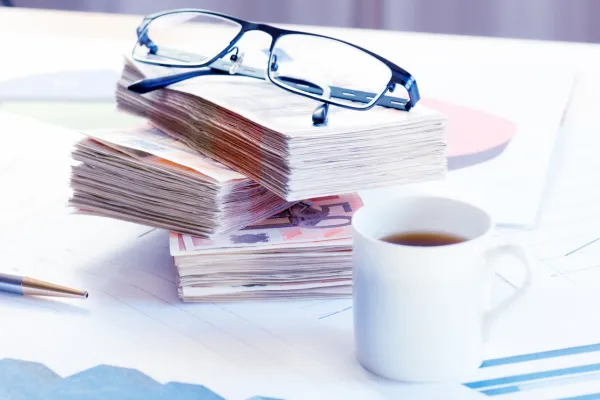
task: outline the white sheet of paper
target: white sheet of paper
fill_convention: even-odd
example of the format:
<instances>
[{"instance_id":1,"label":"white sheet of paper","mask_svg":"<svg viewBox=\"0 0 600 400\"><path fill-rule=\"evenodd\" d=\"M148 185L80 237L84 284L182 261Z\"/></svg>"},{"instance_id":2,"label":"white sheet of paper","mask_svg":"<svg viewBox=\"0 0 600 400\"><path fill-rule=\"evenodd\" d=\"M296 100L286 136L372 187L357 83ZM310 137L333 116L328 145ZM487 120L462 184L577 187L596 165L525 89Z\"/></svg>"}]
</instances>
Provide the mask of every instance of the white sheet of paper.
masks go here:
<instances>
[{"instance_id":1,"label":"white sheet of paper","mask_svg":"<svg viewBox=\"0 0 600 400\"><path fill-rule=\"evenodd\" d=\"M559 289L555 287L538 287L533 294L527 297L519 304L506 312L494 326L493 333L487 351L487 362L466 383L476 390L499 399L525 399L570 398L576 396L593 394L599 397L600 389L600 341L600 319L594 309L599 295L593 290L582 289L575 292L568 288Z\"/></svg>"},{"instance_id":2,"label":"white sheet of paper","mask_svg":"<svg viewBox=\"0 0 600 400\"><path fill-rule=\"evenodd\" d=\"M19 40L5 40L0 45L1 54L12 56L17 60L3 63L0 78L0 101L11 100L43 100L66 101L75 100L112 101L114 97L114 85L118 78L121 65L120 53L131 50L132 42L105 38L96 38L91 46L89 38L63 35L19 34Z\"/></svg>"},{"instance_id":3,"label":"white sheet of paper","mask_svg":"<svg viewBox=\"0 0 600 400\"><path fill-rule=\"evenodd\" d=\"M530 227L535 224L542 195L547 183L547 175L560 131L561 120L568 107L576 76L572 69L556 68L541 69L535 65L491 65L480 62L458 67L434 64L416 65L413 73L417 76L424 105L433 99L464 107L468 110L483 112L511 121L516 127L516 132L502 153L493 159L460 169L450 170L445 180L399 187L386 188L361 192L366 204L370 201L377 202L405 192L423 192L450 196L478 204L489 210L499 224L507 226ZM482 125L481 135L486 135L486 126ZM468 119L464 126L469 127ZM453 117L461 116L455 113Z\"/></svg>"},{"instance_id":4,"label":"white sheet of paper","mask_svg":"<svg viewBox=\"0 0 600 400\"><path fill-rule=\"evenodd\" d=\"M597 103L598 94L589 89L600 83L599 78L587 78L578 84L578 95L573 105L574 115L567 115L565 131L556 144L557 150L550 171L547 184L543 192L537 224L534 228L507 232L507 237L526 245L532 257L536 272L536 281L539 286L582 288L600 288L600 231L597 226L600 215L600 187L597 183L600 169L600 161L596 154L600 144L600 121L594 116L597 112L592 105ZM504 266L501 271L502 276L517 286L522 279L522 269L517 267Z\"/></svg>"}]
</instances>

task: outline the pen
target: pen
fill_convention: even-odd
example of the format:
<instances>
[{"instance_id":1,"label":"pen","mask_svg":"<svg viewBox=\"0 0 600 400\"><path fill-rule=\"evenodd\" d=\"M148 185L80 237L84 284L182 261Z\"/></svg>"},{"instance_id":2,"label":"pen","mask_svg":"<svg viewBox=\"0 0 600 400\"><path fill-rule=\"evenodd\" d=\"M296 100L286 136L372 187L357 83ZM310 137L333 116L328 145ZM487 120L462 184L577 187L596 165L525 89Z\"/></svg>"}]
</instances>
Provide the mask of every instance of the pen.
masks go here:
<instances>
[{"instance_id":1,"label":"pen","mask_svg":"<svg viewBox=\"0 0 600 400\"><path fill-rule=\"evenodd\" d=\"M66 287L47 282L32 278L0 273L0 292L6 292L23 295L49 296L60 297L71 297L84 299L88 297L88 292L76 289Z\"/></svg>"}]
</instances>

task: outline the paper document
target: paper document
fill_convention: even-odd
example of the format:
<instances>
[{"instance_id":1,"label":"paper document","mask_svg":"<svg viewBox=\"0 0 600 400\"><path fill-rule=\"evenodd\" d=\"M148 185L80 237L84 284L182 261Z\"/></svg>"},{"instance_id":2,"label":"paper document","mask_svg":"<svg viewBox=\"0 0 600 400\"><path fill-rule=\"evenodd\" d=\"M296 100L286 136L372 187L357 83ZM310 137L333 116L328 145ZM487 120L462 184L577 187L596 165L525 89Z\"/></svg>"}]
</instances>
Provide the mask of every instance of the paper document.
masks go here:
<instances>
[{"instance_id":1,"label":"paper document","mask_svg":"<svg viewBox=\"0 0 600 400\"><path fill-rule=\"evenodd\" d=\"M597 184L600 161L595 153L600 145L600 138L595 131L583 128L570 130L560 144L561 151L553 166L549 184L544 194L541 213L538 226L532 229L506 233L507 238L526 245L532 256L541 280L544 276L555 281L560 281L562 285L582 287L600 287L600 229L598 225L600 218L600 188ZM503 276L517 285L521 274L516 269L503 271Z\"/></svg>"},{"instance_id":2,"label":"paper document","mask_svg":"<svg viewBox=\"0 0 600 400\"><path fill-rule=\"evenodd\" d=\"M563 348L486 360L476 375L477 379L466 382L465 386L492 398L509 399L549 398L558 399L579 399L581 395L588 399L600 398L600 342L592 344Z\"/></svg>"},{"instance_id":3,"label":"paper document","mask_svg":"<svg viewBox=\"0 0 600 400\"><path fill-rule=\"evenodd\" d=\"M441 74L438 64L416 65L414 72L421 89L422 99L419 104L439 111L448 116L448 174L444 180L360 192L366 204L401 193L417 191L451 196L481 205L490 211L498 223L505 226L530 227L535 225L543 192L547 182L547 174L552 165L552 158L556 148L555 143L561 132L561 121L571 99L576 76L573 70L558 67L541 69L533 65L487 65L483 60L480 64L464 65L459 68L445 66Z\"/></svg>"}]
</instances>

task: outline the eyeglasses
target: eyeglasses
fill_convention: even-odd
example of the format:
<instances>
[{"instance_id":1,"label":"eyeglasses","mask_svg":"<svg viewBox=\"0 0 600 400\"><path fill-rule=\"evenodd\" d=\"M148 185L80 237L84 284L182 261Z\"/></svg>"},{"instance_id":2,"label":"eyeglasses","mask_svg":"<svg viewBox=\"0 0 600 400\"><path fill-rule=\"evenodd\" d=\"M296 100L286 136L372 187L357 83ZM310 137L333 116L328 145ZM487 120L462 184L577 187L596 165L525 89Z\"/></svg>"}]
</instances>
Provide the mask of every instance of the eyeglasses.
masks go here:
<instances>
[{"instance_id":1,"label":"eyeglasses","mask_svg":"<svg viewBox=\"0 0 600 400\"><path fill-rule=\"evenodd\" d=\"M362 47L331 37L310 33L283 29L264 24L246 21L223 14L195 9L178 9L147 15L137 29L137 41L132 52L132 58L139 62L166 67L191 68L195 70L157 78L143 79L132 84L127 88L137 93L147 93L197 76L220 74L234 74L267 80L286 91L320 101L312 116L314 125L326 124L329 105L356 110L369 110L376 105L409 112L420 99L417 83L410 73L386 59ZM244 35L252 31L262 31L271 37L270 47L266 51L266 66L255 66L244 63L245 54L240 48L239 42ZM392 97L385 94L394 92L398 84L406 90L407 98Z\"/></svg>"}]
</instances>

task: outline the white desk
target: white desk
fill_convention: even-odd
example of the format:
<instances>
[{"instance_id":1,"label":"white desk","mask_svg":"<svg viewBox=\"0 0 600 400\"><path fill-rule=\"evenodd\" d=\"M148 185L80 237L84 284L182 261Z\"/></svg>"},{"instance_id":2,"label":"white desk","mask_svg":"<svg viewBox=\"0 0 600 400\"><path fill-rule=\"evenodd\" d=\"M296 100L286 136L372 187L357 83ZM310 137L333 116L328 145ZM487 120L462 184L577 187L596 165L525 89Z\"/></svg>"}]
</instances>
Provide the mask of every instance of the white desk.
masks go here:
<instances>
[{"instance_id":1,"label":"white desk","mask_svg":"<svg viewBox=\"0 0 600 400\"><path fill-rule=\"evenodd\" d=\"M409 386L381 380L366 373L354 362L350 310L347 301L252 304L181 304L176 295L172 265L167 248L166 233L127 223L69 215L64 206L67 195L69 137L60 140L38 137L33 142L35 127L17 133L3 131L0 119L3 159L14 158L14 148L28 149L21 158L31 159L31 167L14 172L0 162L0 184L4 193L0 200L0 251L1 268L88 289L91 297L86 303L0 296L0 316L11 325L0 328L0 357L41 361L64 377L102 363L139 369L160 382L179 381L204 384L227 399L247 398L258 395L286 398L439 398L442 389L445 398L484 397L460 385ZM111 94L98 85L97 101L76 91L86 89L78 86L53 91L51 85L36 92L27 87L16 102L2 88L18 89L5 82L51 72L103 71L107 80L121 69L121 53L130 49L140 17L0 9L0 37L12 39L0 41L0 111L4 109L73 127L120 126L137 122L112 111ZM583 72L565 123L574 130L592 132L600 127L600 116L595 107L600 103L600 80L595 76L600 67L600 46L336 29L328 28L319 31L359 43L393 59L410 71L418 71L420 63L438 63L442 66L470 62L513 65L527 64L542 67L550 62L565 65ZM511 312L496 329L489 348L492 356L505 350L530 352L554 347L554 337L575 344L598 336L592 328L600 325L585 307L595 298L583 290L577 294L550 288ZM49 102L42 92L64 95L63 102ZM497 298L503 297L511 288L497 281ZM65 326L66 322L79 326L76 332ZM577 334L570 327L579 325L582 331ZM12 148L5 146L9 134ZM552 339L544 332L554 331Z\"/></svg>"}]
</instances>

